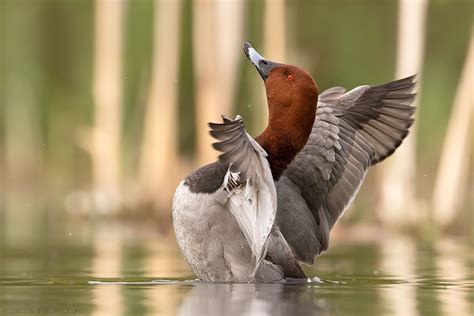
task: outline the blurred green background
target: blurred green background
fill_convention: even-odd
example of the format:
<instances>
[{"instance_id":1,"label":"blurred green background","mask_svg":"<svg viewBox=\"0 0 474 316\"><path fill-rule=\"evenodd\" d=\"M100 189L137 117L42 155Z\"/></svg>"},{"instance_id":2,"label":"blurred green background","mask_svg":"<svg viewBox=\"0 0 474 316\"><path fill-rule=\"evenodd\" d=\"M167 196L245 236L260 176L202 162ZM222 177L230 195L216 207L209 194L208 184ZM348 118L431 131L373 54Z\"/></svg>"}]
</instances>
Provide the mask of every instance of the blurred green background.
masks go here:
<instances>
[{"instance_id":1,"label":"blurred green background","mask_svg":"<svg viewBox=\"0 0 474 316\"><path fill-rule=\"evenodd\" d=\"M94 76L97 58L96 41L98 30L94 0L1 0L0 5L0 173L1 180L0 197L3 232L16 225L17 220L34 228L38 220L48 222L47 218L96 218L104 214L115 214L138 218L157 218L157 225L169 225L170 207L157 206L149 197L141 197L139 174L148 96L153 86L152 77L154 42L165 43L169 40L156 37L153 26L159 10L153 8L162 2L149 0L123 1L121 10L120 53L118 62L121 72L118 78L120 92L118 126L118 149L109 161L117 162L120 176L115 180L119 201L101 213L97 211L104 205L94 199L94 160L87 146L90 130L95 128L97 103L94 98ZM337 85L352 88L358 85L383 83L394 79L397 56L398 2L394 0L332 1L327 0L305 1L284 2L284 21L271 21L270 28L284 28L285 62L301 66L312 74L321 90ZM431 0L427 5L420 88L416 125L415 187L418 204L423 209L422 226L432 222L430 212L433 189L446 130L472 33L474 2L469 0ZM165 33L179 43L176 89L176 119L173 132L176 136L178 161L168 167L179 171L166 183L173 191L183 175L198 166L196 131L208 130L206 124L196 119L198 85L196 49L196 10L202 10L207 1L183 0L179 9L179 28L168 28ZM264 49L264 1L242 1L241 34L232 38L239 42L231 44L239 49L231 99L231 114L242 114L250 131L255 136L262 127L260 106L264 110L263 85L239 48L243 40L250 41L264 56L273 59ZM355 204L355 210L347 213L344 223L378 223L374 212L374 194L378 181L374 171L369 176ZM465 148L469 161L467 188L449 231L472 237L473 211L472 151ZM228 38L214 35L210 38L213 44ZM166 153L167 148L161 148L156 155ZM433 226L428 226L429 234L433 234Z\"/></svg>"}]
</instances>

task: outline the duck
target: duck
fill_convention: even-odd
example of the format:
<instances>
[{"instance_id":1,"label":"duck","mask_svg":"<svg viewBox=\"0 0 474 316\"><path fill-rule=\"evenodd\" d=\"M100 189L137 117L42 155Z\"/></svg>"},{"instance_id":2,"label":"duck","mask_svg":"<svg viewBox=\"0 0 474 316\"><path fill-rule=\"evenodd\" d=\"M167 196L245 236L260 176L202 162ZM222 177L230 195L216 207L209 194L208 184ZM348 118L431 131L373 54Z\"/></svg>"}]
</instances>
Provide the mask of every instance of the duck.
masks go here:
<instances>
[{"instance_id":1,"label":"duck","mask_svg":"<svg viewBox=\"0 0 474 316\"><path fill-rule=\"evenodd\" d=\"M246 131L243 119L240 115L233 119L223 115L220 123L209 123L210 133L217 141L211 145L221 153L216 161L195 170L179 183L172 201L172 217L177 242L186 261L199 280L214 282L230 282L255 283L307 278L301 264L314 265L316 257L328 249L330 231L349 206L359 190L369 168L389 157L401 144L413 122L415 75L380 85L362 85L348 91L342 87L332 87L320 93L312 76L300 67L272 61L262 56L246 41L243 45L244 52L264 82L268 106L268 124L262 133L254 138Z\"/></svg>"}]
</instances>

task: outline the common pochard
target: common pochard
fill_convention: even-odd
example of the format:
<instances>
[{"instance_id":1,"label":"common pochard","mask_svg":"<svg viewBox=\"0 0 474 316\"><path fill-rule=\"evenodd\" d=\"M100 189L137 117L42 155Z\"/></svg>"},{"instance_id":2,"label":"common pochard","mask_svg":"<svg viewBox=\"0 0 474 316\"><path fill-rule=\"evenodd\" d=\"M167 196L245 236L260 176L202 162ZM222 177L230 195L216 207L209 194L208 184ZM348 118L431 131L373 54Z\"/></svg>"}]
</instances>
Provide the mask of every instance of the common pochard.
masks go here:
<instances>
[{"instance_id":1,"label":"common pochard","mask_svg":"<svg viewBox=\"0 0 474 316\"><path fill-rule=\"evenodd\" d=\"M349 91L341 87L333 87L319 94L317 86L309 73L299 67L273 62L264 58L248 43L244 43L244 51L264 81L267 97L269 116L268 127L255 139L246 132L242 118L238 116L234 119L223 116L223 123L210 123L211 135L218 141L212 145L222 153L217 161L194 171L179 184L173 200L173 222L178 243L186 260L199 279L209 281L238 282L269 282L287 278L307 278L299 263L314 264L315 257L327 249L331 229L350 204L358 191L369 168L392 154L406 136L413 121L414 76L376 86L364 85Z\"/></svg>"}]
</instances>

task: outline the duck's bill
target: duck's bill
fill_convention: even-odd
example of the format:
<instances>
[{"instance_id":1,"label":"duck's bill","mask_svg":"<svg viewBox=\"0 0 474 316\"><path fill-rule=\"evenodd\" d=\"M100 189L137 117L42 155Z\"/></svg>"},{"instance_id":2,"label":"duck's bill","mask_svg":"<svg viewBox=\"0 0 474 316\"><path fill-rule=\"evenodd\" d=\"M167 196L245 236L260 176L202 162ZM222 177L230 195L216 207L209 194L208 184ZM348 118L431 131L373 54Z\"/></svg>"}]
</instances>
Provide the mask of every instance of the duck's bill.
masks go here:
<instances>
[{"instance_id":1,"label":"duck's bill","mask_svg":"<svg viewBox=\"0 0 474 316\"><path fill-rule=\"evenodd\" d=\"M263 80L267 79L269 74L273 69L279 65L279 64L268 60L261 56L248 42L244 42L243 47L243 49L246 55L252 63L256 68Z\"/></svg>"}]
</instances>

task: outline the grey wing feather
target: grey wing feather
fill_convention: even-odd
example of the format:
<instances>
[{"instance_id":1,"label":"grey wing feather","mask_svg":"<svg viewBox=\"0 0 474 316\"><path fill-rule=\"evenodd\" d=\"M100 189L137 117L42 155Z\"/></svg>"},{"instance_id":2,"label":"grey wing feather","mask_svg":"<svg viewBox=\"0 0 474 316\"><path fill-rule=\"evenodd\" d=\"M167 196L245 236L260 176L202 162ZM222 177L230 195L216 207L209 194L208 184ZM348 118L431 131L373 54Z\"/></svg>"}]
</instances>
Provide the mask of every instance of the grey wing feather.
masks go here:
<instances>
[{"instance_id":1,"label":"grey wing feather","mask_svg":"<svg viewBox=\"0 0 474 316\"><path fill-rule=\"evenodd\" d=\"M223 123L208 123L211 129L210 134L219 141L211 145L217 150L223 152L219 157L219 161L223 163L231 163L231 172L240 172L240 182L244 182L248 179L252 179L256 172L257 167L259 164L258 160L262 156L267 157L266 152L246 133L244 123L240 116L237 116L235 120L222 116L223 120Z\"/></svg>"},{"instance_id":2,"label":"grey wing feather","mask_svg":"<svg viewBox=\"0 0 474 316\"><path fill-rule=\"evenodd\" d=\"M357 193L369 167L391 155L406 136L413 121L412 115L416 109L411 105L416 95L411 93L414 86L414 76L377 86L361 86L346 93L344 88L337 87L327 90L320 95L316 117L312 132L305 147L286 170L277 184L278 200L278 208L276 222L297 259L310 264L314 264L314 257L327 249L330 231L335 223L349 205Z\"/></svg>"}]
</instances>

